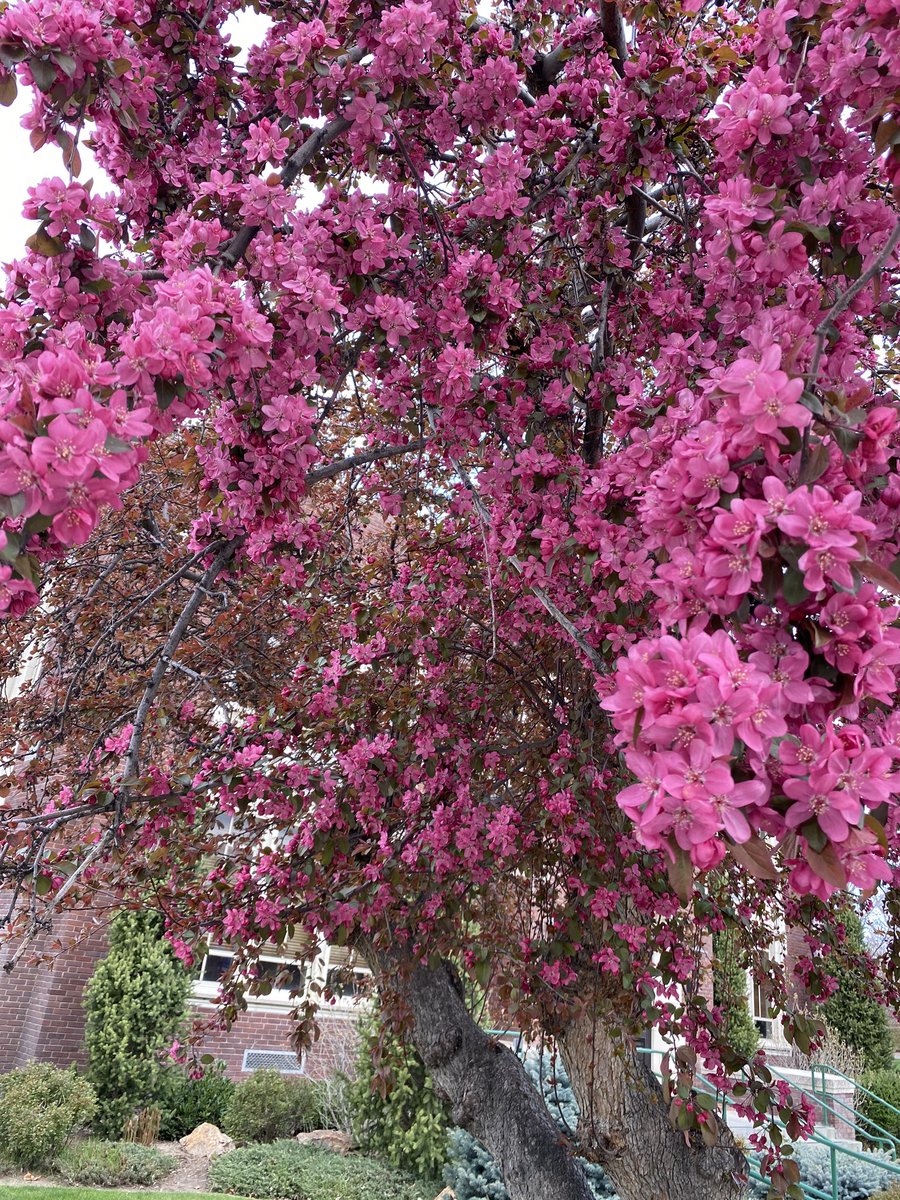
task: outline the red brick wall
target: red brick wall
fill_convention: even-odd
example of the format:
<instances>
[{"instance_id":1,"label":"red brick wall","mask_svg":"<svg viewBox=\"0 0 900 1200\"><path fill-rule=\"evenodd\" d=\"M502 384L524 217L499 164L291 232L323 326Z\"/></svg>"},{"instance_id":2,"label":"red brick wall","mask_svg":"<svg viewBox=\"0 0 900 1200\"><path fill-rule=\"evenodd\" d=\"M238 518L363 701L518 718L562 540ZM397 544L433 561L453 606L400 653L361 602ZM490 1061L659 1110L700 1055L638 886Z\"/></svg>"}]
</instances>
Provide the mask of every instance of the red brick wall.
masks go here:
<instances>
[{"instance_id":1,"label":"red brick wall","mask_svg":"<svg viewBox=\"0 0 900 1200\"><path fill-rule=\"evenodd\" d=\"M66 1067L74 1062L83 1064L83 1045L84 1014L82 1004L84 987L106 946L103 931L81 913L66 913L57 917L51 934L35 940L33 954L46 953L54 942L64 947L50 962L37 966L28 964L26 954L11 972L0 975L0 1070L10 1070L36 1058ZM0 963L7 962L16 947L0 945Z\"/></svg>"},{"instance_id":2,"label":"red brick wall","mask_svg":"<svg viewBox=\"0 0 900 1200\"><path fill-rule=\"evenodd\" d=\"M230 1030L207 1032L202 1044L203 1051L223 1060L226 1064L226 1073L233 1078L241 1078L245 1050L264 1050L289 1051L293 1049L290 1040L292 1023L287 1013L275 1010L252 1009L242 1013ZM304 1072L316 1078L326 1077L336 1071L351 1068L357 1041L357 1012L342 1010L332 1011L322 1008L318 1017L319 1038L304 1056ZM212 1006L197 1003L194 1008L202 1019L213 1014Z\"/></svg>"},{"instance_id":3,"label":"red brick wall","mask_svg":"<svg viewBox=\"0 0 900 1200\"><path fill-rule=\"evenodd\" d=\"M0 1073L22 1066L32 1059L52 1062L59 1066L84 1065L84 1027L83 992L86 984L106 948L104 933L83 914L71 913L57 917L51 937L65 947L48 964L32 965L20 962L10 974L2 972L2 965L10 956L11 948L0 945ZM244 1050L290 1050L291 1017L286 1010L254 1008L242 1013L231 1030L208 1034L201 1049L225 1060L229 1076L240 1079ZM305 1071L318 1078L349 1066L355 1049L357 1014L352 1011L323 1009L320 1015L320 1037L305 1057ZM197 1016L205 1019L212 1015L212 1006L196 1003ZM46 950L49 937L35 942L35 954Z\"/></svg>"}]
</instances>

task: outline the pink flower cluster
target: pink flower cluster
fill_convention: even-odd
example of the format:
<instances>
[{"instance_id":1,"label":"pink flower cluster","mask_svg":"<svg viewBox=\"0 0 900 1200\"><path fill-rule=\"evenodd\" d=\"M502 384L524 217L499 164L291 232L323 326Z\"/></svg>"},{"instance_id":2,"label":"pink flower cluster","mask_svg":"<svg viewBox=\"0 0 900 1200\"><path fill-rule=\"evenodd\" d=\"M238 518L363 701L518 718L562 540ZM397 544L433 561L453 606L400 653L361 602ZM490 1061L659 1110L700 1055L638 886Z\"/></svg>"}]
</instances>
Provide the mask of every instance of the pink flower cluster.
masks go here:
<instances>
[{"instance_id":1,"label":"pink flower cluster","mask_svg":"<svg viewBox=\"0 0 900 1200\"><path fill-rule=\"evenodd\" d=\"M376 69L381 76L390 81L400 78L414 79L428 72L430 59L437 42L447 28L447 23L437 15L428 0L405 0L401 3L384 9L380 24L375 59Z\"/></svg>"},{"instance_id":2,"label":"pink flower cluster","mask_svg":"<svg viewBox=\"0 0 900 1200\"><path fill-rule=\"evenodd\" d=\"M601 703L613 716L618 744L626 746L625 760L640 782L618 794L618 803L635 822L643 843L658 849L674 843L689 853L693 863L704 870L719 863L725 854L722 831L739 844L776 815L767 805L771 789L764 775L754 778L753 765L764 762L773 739L786 733L780 687L765 672L739 658L732 640L721 631L711 634L700 632L681 640L667 635L635 643L617 669L615 692ZM737 742L747 749L748 779L735 779L732 764Z\"/></svg>"},{"instance_id":3,"label":"pink flower cluster","mask_svg":"<svg viewBox=\"0 0 900 1200\"><path fill-rule=\"evenodd\" d=\"M722 861L729 842L740 845L755 835L771 838L773 846L794 831L800 836L802 853L795 856L791 879L798 890L826 895L848 881L864 889L890 877L875 834L863 822L867 811L891 803L900 786L900 774L893 772L897 749L877 747L859 726L799 724L795 735L787 723L799 713L815 711L810 691L784 661L757 650L744 662L727 632L695 632L681 639L666 635L637 642L618 665L614 691L601 704L611 714L628 768L639 781L618 793L617 802L635 823L641 841L651 849L684 850L698 869L706 870ZM836 857L830 860L821 856L827 843Z\"/></svg>"}]
</instances>

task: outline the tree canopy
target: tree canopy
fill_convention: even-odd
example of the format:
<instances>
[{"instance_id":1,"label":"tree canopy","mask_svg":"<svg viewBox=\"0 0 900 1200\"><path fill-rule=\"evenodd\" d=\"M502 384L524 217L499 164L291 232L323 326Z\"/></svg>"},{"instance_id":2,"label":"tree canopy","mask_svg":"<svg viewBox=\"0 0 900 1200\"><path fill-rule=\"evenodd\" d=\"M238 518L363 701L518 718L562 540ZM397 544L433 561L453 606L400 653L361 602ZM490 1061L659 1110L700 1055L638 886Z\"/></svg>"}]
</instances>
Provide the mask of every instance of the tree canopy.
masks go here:
<instances>
[{"instance_id":1,"label":"tree canopy","mask_svg":"<svg viewBox=\"0 0 900 1200\"><path fill-rule=\"evenodd\" d=\"M838 943L843 890L878 891L893 917L897 852L900 477L896 375L900 34L894 0L628 3L519 0L478 8L460 0L254 0L268 30L243 57L232 41L235 0L27 0L0 13L0 100L31 90L30 143L64 172L30 190L25 212L35 231L8 272L0 318L0 604L9 674L31 676L4 705L2 739L8 791L0 853L16 933L105 887L124 898L151 888L185 961L210 936L239 951L223 997L227 1016L240 1008L260 945L301 932L358 948L392 986L444 1095L462 1079L458 1047L484 1048L458 1014L457 961L521 1024L532 1022L560 1042L582 1113L579 1135L628 1198L637 1100L592 1068L605 1045L616 1064L647 1024L686 1044L673 1062L658 1145L715 1163L670 1196L735 1196L740 1156L690 1087L696 1055L755 1121L781 1188L795 1177L779 1146L812 1120L756 1063L747 1079L700 987L704 938L729 926L759 963L784 920L805 930L808 947L791 972L767 967L788 1035L806 1049L818 1029L803 1013L831 987L827 950ZM504 1109L529 1104L522 1075L507 1077L511 1091L458 1114L508 1164ZM549 1123L543 1169L566 1183L534 1194L514 1163L505 1181L512 1197L580 1195ZM871 969L874 989L895 997L895 942ZM110 193L82 178L82 143L113 182Z\"/></svg>"}]
</instances>

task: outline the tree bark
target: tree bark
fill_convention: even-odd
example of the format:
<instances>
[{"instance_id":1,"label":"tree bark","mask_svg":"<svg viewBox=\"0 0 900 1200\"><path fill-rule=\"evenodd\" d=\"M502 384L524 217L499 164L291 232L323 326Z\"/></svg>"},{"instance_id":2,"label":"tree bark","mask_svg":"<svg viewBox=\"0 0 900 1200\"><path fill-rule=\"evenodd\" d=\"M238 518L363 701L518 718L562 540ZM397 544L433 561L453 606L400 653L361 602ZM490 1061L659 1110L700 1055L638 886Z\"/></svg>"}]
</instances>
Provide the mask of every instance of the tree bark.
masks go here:
<instances>
[{"instance_id":1,"label":"tree bark","mask_svg":"<svg viewBox=\"0 0 900 1200\"><path fill-rule=\"evenodd\" d=\"M672 1127L659 1081L628 1039L616 1037L608 1024L588 1007L559 1031L558 1043L580 1110L578 1140L586 1156L599 1162L622 1200L740 1200L747 1195L747 1162L724 1123L718 1121L718 1143L707 1147L696 1134L688 1136Z\"/></svg>"},{"instance_id":2,"label":"tree bark","mask_svg":"<svg viewBox=\"0 0 900 1200\"><path fill-rule=\"evenodd\" d=\"M510 1200L593 1200L586 1179L565 1138L516 1055L510 1049L494 1041L477 1025L466 1009L458 979L447 962L434 969L417 966L407 974L398 972L382 959L381 970L408 1008L412 1018L412 1039L429 1072L437 1093L450 1103L454 1123L470 1132L490 1153L498 1165Z\"/></svg>"}]
</instances>

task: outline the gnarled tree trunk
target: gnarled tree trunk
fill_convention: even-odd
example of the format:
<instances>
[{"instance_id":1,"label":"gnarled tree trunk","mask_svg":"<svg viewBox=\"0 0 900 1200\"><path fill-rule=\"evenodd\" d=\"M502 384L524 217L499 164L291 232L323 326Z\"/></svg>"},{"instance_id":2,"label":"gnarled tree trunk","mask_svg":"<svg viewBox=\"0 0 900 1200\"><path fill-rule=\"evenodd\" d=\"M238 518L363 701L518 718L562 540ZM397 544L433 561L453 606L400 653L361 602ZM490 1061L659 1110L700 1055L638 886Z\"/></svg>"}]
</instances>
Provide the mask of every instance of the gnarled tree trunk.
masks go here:
<instances>
[{"instance_id":1,"label":"gnarled tree trunk","mask_svg":"<svg viewBox=\"0 0 900 1200\"><path fill-rule=\"evenodd\" d=\"M493 1040L480 1028L467 1011L458 979L450 965L443 963L435 969L418 966L407 974L391 972L390 964L381 959L381 970L411 1011L412 1039L428 1070L438 1094L450 1103L454 1122L478 1139L497 1162L511 1200L593 1200L585 1176L560 1130L514 1052Z\"/></svg>"},{"instance_id":2,"label":"gnarled tree trunk","mask_svg":"<svg viewBox=\"0 0 900 1200\"><path fill-rule=\"evenodd\" d=\"M719 1122L717 1145L710 1146L673 1128L659 1081L629 1041L617 1036L598 1014L588 1008L567 1023L558 1036L559 1047L581 1112L577 1140L602 1166L622 1200L739 1200L746 1195L746 1161L726 1126Z\"/></svg>"}]
</instances>

